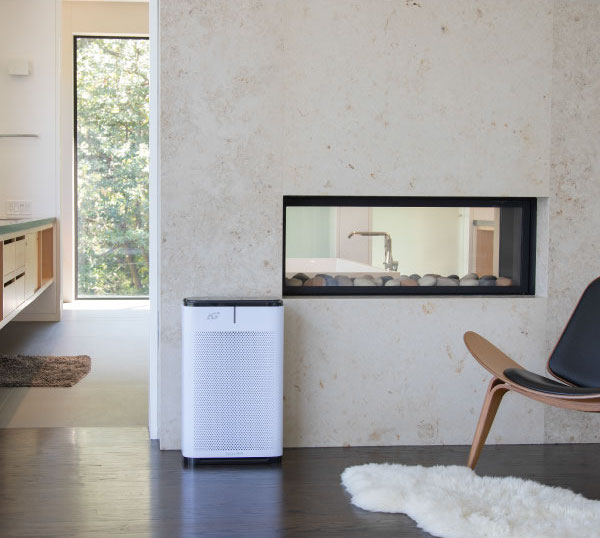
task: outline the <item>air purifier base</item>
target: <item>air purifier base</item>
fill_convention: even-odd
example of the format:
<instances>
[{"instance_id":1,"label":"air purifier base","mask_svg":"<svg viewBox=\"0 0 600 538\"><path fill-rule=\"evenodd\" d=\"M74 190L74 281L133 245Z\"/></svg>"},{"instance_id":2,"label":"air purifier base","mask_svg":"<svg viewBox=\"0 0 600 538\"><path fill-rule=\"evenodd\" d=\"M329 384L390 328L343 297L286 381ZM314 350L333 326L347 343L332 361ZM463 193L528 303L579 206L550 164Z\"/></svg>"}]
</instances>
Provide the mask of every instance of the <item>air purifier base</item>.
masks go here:
<instances>
[{"instance_id":1,"label":"air purifier base","mask_svg":"<svg viewBox=\"0 0 600 538\"><path fill-rule=\"evenodd\" d=\"M281 463L282 457L278 456L276 457L257 457L235 458L195 458L183 457L183 466L186 468L190 468L207 465L241 465L264 464L274 464Z\"/></svg>"}]
</instances>

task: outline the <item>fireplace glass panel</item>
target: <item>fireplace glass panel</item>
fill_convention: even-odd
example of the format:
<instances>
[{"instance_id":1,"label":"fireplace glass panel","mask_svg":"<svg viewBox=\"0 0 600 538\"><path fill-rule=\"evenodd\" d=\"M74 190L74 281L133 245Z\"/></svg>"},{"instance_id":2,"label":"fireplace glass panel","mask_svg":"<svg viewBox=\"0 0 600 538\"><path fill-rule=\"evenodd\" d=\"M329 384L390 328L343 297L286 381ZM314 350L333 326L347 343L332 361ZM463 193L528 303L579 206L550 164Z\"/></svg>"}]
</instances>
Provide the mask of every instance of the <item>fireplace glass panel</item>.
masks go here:
<instances>
[{"instance_id":1,"label":"fireplace glass panel","mask_svg":"<svg viewBox=\"0 0 600 538\"><path fill-rule=\"evenodd\" d=\"M531 204L522 201L484 202L468 205L432 204L432 198L423 206L413 199L410 205L371 205L323 205L323 197L318 205L301 205L299 200L289 197L285 209L284 293L289 295L320 294L456 293L461 294L486 293L531 293L529 265Z\"/></svg>"}]
</instances>

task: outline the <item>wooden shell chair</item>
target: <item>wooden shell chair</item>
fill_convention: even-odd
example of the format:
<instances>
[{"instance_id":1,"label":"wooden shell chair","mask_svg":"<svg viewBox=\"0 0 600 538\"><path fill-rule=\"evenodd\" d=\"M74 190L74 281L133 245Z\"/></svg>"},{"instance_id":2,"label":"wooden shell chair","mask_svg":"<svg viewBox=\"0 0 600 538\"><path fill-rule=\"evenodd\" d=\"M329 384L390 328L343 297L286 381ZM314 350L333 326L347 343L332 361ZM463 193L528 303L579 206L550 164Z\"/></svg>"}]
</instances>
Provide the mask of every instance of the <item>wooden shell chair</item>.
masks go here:
<instances>
[{"instance_id":1,"label":"wooden shell chair","mask_svg":"<svg viewBox=\"0 0 600 538\"><path fill-rule=\"evenodd\" d=\"M468 467L474 469L503 396L509 391L513 391L543 403L563 408L588 412L600 412L600 277L587 286L547 363L547 371L560 382L536 374L525 369L510 358L483 337L473 332L465 332L464 339L467 348L477 361L494 376L489 384L468 459Z\"/></svg>"}]
</instances>

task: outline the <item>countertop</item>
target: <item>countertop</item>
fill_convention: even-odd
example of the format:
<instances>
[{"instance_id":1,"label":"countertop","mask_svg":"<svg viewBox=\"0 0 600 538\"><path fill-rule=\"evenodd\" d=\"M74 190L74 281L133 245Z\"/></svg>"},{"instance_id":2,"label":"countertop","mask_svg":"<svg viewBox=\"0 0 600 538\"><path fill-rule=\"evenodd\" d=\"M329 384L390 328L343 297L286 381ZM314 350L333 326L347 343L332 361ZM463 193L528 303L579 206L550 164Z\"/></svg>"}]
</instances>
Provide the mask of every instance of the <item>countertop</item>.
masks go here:
<instances>
[{"instance_id":1,"label":"countertop","mask_svg":"<svg viewBox=\"0 0 600 538\"><path fill-rule=\"evenodd\" d=\"M0 218L0 235L3 235L17 232L53 223L57 220L54 216L49 218L24 218L20 219L12 218Z\"/></svg>"}]
</instances>

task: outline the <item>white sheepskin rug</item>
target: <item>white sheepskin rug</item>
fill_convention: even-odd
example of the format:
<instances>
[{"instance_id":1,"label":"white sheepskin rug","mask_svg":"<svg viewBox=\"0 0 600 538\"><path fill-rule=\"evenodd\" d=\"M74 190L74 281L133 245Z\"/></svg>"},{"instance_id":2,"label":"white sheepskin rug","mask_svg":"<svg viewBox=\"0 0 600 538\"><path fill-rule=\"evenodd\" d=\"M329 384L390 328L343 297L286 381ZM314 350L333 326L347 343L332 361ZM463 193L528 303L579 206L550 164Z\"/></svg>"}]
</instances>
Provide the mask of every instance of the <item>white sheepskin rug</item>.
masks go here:
<instances>
[{"instance_id":1,"label":"white sheepskin rug","mask_svg":"<svg viewBox=\"0 0 600 538\"><path fill-rule=\"evenodd\" d=\"M367 464L347 468L342 474L342 483L351 496L351 502L358 507L370 511L407 514L425 531L437 537L450 538L584 538L600 537L600 501L589 500L566 489L546 486L520 478L480 477L465 466L442 466L426 467L395 464Z\"/></svg>"}]
</instances>

